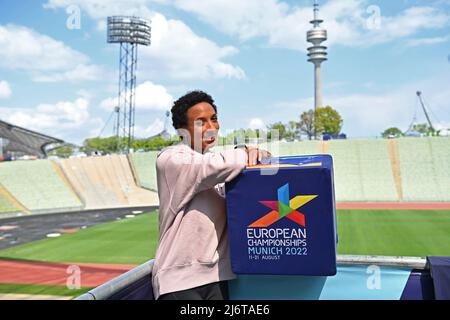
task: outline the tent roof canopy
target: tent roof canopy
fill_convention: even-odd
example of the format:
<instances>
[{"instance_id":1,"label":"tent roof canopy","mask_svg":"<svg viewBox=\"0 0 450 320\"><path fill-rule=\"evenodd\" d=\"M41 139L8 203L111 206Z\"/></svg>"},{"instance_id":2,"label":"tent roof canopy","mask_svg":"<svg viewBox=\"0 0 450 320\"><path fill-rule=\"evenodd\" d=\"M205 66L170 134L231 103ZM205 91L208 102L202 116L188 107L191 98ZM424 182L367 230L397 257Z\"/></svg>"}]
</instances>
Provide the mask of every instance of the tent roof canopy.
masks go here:
<instances>
[{"instance_id":1,"label":"tent roof canopy","mask_svg":"<svg viewBox=\"0 0 450 320\"><path fill-rule=\"evenodd\" d=\"M32 155L40 157L46 156L45 147L50 144L59 143L64 143L63 140L46 135L27 129L14 125L4 121L0 120L0 138L2 138L3 153L5 154L13 152L25 155Z\"/></svg>"}]
</instances>

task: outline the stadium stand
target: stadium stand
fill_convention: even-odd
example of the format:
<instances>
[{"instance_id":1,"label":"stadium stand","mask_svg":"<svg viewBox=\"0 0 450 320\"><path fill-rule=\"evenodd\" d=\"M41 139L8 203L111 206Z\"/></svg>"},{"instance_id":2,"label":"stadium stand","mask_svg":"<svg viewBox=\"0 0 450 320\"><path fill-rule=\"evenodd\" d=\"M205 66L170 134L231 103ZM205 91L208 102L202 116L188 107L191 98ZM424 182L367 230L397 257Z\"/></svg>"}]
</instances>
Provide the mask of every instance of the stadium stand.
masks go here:
<instances>
[{"instance_id":1,"label":"stadium stand","mask_svg":"<svg viewBox=\"0 0 450 320\"><path fill-rule=\"evenodd\" d=\"M450 201L450 138L445 138L433 138L429 139L431 145L432 153L432 158L434 162L434 166L437 178L437 186L441 193L441 201Z\"/></svg>"},{"instance_id":2,"label":"stadium stand","mask_svg":"<svg viewBox=\"0 0 450 320\"><path fill-rule=\"evenodd\" d=\"M80 210L83 206L81 202L67 186L54 170L49 160L37 160L33 161L17 161L0 163L0 180L2 184L14 198L18 201L32 213L46 213L67 211Z\"/></svg>"},{"instance_id":3,"label":"stadium stand","mask_svg":"<svg viewBox=\"0 0 450 320\"><path fill-rule=\"evenodd\" d=\"M270 145L271 149L268 150L275 156L283 156L306 155L312 155L321 153L320 145L320 141L294 141L292 142L279 142L277 148L277 143L272 142Z\"/></svg>"},{"instance_id":4,"label":"stadium stand","mask_svg":"<svg viewBox=\"0 0 450 320\"><path fill-rule=\"evenodd\" d=\"M391 202L403 201L410 202L429 202L450 201L450 138L434 137L428 138L373 139L359 139L320 141L302 141L261 144L260 147L267 149L275 156L318 154L327 152L333 156L335 181L336 200L342 202L374 202L378 201ZM100 157L76 158L51 161L47 160L0 162L0 213L24 212L29 213L47 213L85 209L101 209L105 208L150 206L158 204L156 174L155 166L157 151L124 155L111 155ZM213 150L220 151L234 146L218 146Z\"/></svg>"},{"instance_id":5,"label":"stadium stand","mask_svg":"<svg viewBox=\"0 0 450 320\"><path fill-rule=\"evenodd\" d=\"M363 201L398 201L399 199L392 170L387 143L387 140L367 140L355 141L359 149L360 167L361 171L360 174L362 182L363 192Z\"/></svg>"},{"instance_id":6,"label":"stadium stand","mask_svg":"<svg viewBox=\"0 0 450 320\"><path fill-rule=\"evenodd\" d=\"M320 146L320 153L324 154L328 154L329 152L329 141L321 141Z\"/></svg>"},{"instance_id":7,"label":"stadium stand","mask_svg":"<svg viewBox=\"0 0 450 320\"><path fill-rule=\"evenodd\" d=\"M157 194L138 187L135 182L129 163L125 155L106 155L108 156L65 159L58 162L67 178L77 193L84 201L86 209L111 208L115 207L138 206L143 206L154 205L158 203Z\"/></svg>"},{"instance_id":8,"label":"stadium stand","mask_svg":"<svg viewBox=\"0 0 450 320\"><path fill-rule=\"evenodd\" d=\"M260 147L271 151L274 156L302 155L326 153L333 155L336 197L337 201L356 201L360 202L383 201L389 202L408 201L450 201L450 138L435 137L433 138L404 138L392 140L380 139L357 139L318 141L301 141L260 144ZM132 154L131 161L136 179L142 187L152 190L156 190L156 175L154 167L157 152L149 153ZM216 146L213 150L220 151L233 146Z\"/></svg>"},{"instance_id":9,"label":"stadium stand","mask_svg":"<svg viewBox=\"0 0 450 320\"><path fill-rule=\"evenodd\" d=\"M159 151L149 151L151 152L135 153L129 155L129 160L137 185L143 188L153 191L157 191L156 168L156 158Z\"/></svg>"},{"instance_id":10,"label":"stadium stand","mask_svg":"<svg viewBox=\"0 0 450 320\"><path fill-rule=\"evenodd\" d=\"M387 145L385 140L331 140L329 146L329 153L333 156L335 173L335 183L336 197L338 201L398 201L398 197L392 172Z\"/></svg>"},{"instance_id":11,"label":"stadium stand","mask_svg":"<svg viewBox=\"0 0 450 320\"><path fill-rule=\"evenodd\" d=\"M298 141L288 142L282 141L274 142L262 143L258 145L259 148L267 150L271 152L273 156L285 156L306 155L321 154L321 141L312 141L306 140L304 141ZM214 151L221 151L225 149L229 149L234 147L231 144L226 146L218 146L214 147ZM255 146L256 145L248 144L251 146Z\"/></svg>"},{"instance_id":12,"label":"stadium stand","mask_svg":"<svg viewBox=\"0 0 450 320\"><path fill-rule=\"evenodd\" d=\"M359 152L357 145L354 143L349 144L344 141L332 141L329 146L329 154L332 154L334 165L334 175L336 199L343 201L364 201L362 182L360 175L361 171L360 165Z\"/></svg>"},{"instance_id":13,"label":"stadium stand","mask_svg":"<svg viewBox=\"0 0 450 320\"><path fill-rule=\"evenodd\" d=\"M421 139L405 138L399 139L400 168L401 169L403 196L405 201L450 201L450 138L439 137L419 138Z\"/></svg>"},{"instance_id":14,"label":"stadium stand","mask_svg":"<svg viewBox=\"0 0 450 320\"><path fill-rule=\"evenodd\" d=\"M402 201L403 199L403 194L402 183L400 167L400 158L398 144L398 140L396 139L389 139L387 143L388 143L389 156L390 158L391 163L391 167L394 179L395 186L398 196L399 200Z\"/></svg>"},{"instance_id":15,"label":"stadium stand","mask_svg":"<svg viewBox=\"0 0 450 320\"><path fill-rule=\"evenodd\" d=\"M18 206L15 205L10 199L9 195L5 193L7 192L5 190L0 184L0 214L7 213L17 212L21 211Z\"/></svg>"},{"instance_id":16,"label":"stadium stand","mask_svg":"<svg viewBox=\"0 0 450 320\"><path fill-rule=\"evenodd\" d=\"M42 158L46 155L46 147L53 145L60 145L64 143L63 140L45 135L31 130L14 125L4 121L0 120L0 138L3 139L2 146L3 155L17 156L32 155Z\"/></svg>"}]
</instances>

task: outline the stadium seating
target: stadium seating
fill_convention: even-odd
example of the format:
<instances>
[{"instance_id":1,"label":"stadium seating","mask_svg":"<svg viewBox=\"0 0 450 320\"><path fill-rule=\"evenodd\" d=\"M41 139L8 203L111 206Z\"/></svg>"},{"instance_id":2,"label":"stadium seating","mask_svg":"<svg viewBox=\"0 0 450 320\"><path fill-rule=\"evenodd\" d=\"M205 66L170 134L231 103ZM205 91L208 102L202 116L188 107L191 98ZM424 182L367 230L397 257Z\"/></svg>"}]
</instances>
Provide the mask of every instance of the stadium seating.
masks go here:
<instances>
[{"instance_id":1,"label":"stadium seating","mask_svg":"<svg viewBox=\"0 0 450 320\"><path fill-rule=\"evenodd\" d=\"M333 155L336 197L337 201L450 201L450 138L437 137L433 138L404 138L393 141L382 139L356 139L321 141L301 141L260 144L260 147L271 151L274 156L302 155L328 153ZM136 178L141 186L156 191L156 175L154 167L157 152L151 153L133 154L131 158ZM217 146L212 150L220 151L233 146Z\"/></svg>"},{"instance_id":2,"label":"stadium seating","mask_svg":"<svg viewBox=\"0 0 450 320\"><path fill-rule=\"evenodd\" d=\"M73 187L83 200L87 209L107 208L133 206L144 206L157 205L158 201L156 193L138 187L135 182L127 157L124 155L107 155L109 156L66 159L60 161L59 164Z\"/></svg>"},{"instance_id":3,"label":"stadium seating","mask_svg":"<svg viewBox=\"0 0 450 320\"><path fill-rule=\"evenodd\" d=\"M450 138L431 138L430 141L432 150L432 154L437 180L437 187L441 194L441 201L450 201Z\"/></svg>"},{"instance_id":4,"label":"stadium seating","mask_svg":"<svg viewBox=\"0 0 450 320\"><path fill-rule=\"evenodd\" d=\"M53 161L45 160L0 162L0 213L24 212L39 213L46 213L86 209L158 205L156 173L155 167L157 151L124 155L111 155L99 157L76 158ZM260 144L260 147L271 151L274 156L306 155L326 153L333 155L336 197L336 201L408 201L412 202L435 201L450 201L450 138L438 137L428 138L402 138L393 140L377 139L358 139L319 141L303 141L270 143ZM232 146L217 146L212 150L217 151L233 148Z\"/></svg>"},{"instance_id":5,"label":"stadium seating","mask_svg":"<svg viewBox=\"0 0 450 320\"><path fill-rule=\"evenodd\" d=\"M151 152L138 153L134 153L129 155L129 160L133 170L137 185L143 188L155 191L157 190L156 169L156 157L158 153L157 151L149 151Z\"/></svg>"},{"instance_id":6,"label":"stadium seating","mask_svg":"<svg viewBox=\"0 0 450 320\"><path fill-rule=\"evenodd\" d=\"M320 141L295 141L291 142L274 142L270 143L268 150L275 156L288 156L303 155L307 155L320 154Z\"/></svg>"},{"instance_id":7,"label":"stadium seating","mask_svg":"<svg viewBox=\"0 0 450 320\"><path fill-rule=\"evenodd\" d=\"M343 201L364 201L364 196L361 176L360 155L357 143L348 143L345 141L338 140L330 142L329 151L333 158L334 166L335 187L336 199Z\"/></svg>"},{"instance_id":8,"label":"stadium seating","mask_svg":"<svg viewBox=\"0 0 450 320\"><path fill-rule=\"evenodd\" d=\"M399 139L400 168L401 172L404 201L450 201L450 138L438 137L416 139L412 138L405 138Z\"/></svg>"},{"instance_id":9,"label":"stadium seating","mask_svg":"<svg viewBox=\"0 0 450 320\"><path fill-rule=\"evenodd\" d=\"M329 147L329 152L333 157L334 161L335 177L336 197L338 201L398 201L398 196L396 190L389 157L387 145L385 140L331 140Z\"/></svg>"},{"instance_id":10,"label":"stadium seating","mask_svg":"<svg viewBox=\"0 0 450 320\"><path fill-rule=\"evenodd\" d=\"M363 140L355 141L358 147L360 160L360 173L363 191L363 201L397 201L399 200L396 188L389 155L388 151L387 140L383 140Z\"/></svg>"},{"instance_id":11,"label":"stadium seating","mask_svg":"<svg viewBox=\"0 0 450 320\"><path fill-rule=\"evenodd\" d=\"M17 207L11 202L8 199L5 195L0 192L0 214L5 213L17 212L21 210Z\"/></svg>"},{"instance_id":12,"label":"stadium seating","mask_svg":"<svg viewBox=\"0 0 450 320\"><path fill-rule=\"evenodd\" d=\"M17 161L0 163L0 180L2 184L12 196L33 213L78 210L82 208L82 204L80 200L76 195L57 173L49 160L37 160L33 161Z\"/></svg>"}]
</instances>

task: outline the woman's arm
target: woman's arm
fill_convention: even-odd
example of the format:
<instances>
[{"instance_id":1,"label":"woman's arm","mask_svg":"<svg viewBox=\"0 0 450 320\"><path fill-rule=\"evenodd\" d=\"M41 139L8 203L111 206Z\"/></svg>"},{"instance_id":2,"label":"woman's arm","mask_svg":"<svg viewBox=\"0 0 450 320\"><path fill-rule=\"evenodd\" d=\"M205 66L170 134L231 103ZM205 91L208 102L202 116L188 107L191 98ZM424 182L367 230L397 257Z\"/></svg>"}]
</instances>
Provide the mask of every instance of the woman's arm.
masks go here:
<instances>
[{"instance_id":1,"label":"woman's arm","mask_svg":"<svg viewBox=\"0 0 450 320\"><path fill-rule=\"evenodd\" d=\"M157 170L165 177L170 195L170 203L172 211L178 213L196 194L205 190L213 188L216 184L230 181L234 178L244 169L248 162L248 156L246 151L241 149L234 149L220 152L208 152L204 154L188 150L181 150L166 152L162 153L157 162Z\"/></svg>"}]
</instances>

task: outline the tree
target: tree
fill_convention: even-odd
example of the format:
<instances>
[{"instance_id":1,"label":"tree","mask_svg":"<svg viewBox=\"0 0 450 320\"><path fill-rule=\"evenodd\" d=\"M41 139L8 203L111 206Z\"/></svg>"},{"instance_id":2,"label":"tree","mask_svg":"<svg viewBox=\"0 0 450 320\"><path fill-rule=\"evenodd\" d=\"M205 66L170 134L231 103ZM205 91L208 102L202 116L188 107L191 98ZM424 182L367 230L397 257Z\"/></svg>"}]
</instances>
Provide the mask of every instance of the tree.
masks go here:
<instances>
[{"instance_id":1,"label":"tree","mask_svg":"<svg viewBox=\"0 0 450 320\"><path fill-rule=\"evenodd\" d=\"M112 137L102 138L98 137L85 139L83 143L83 149L87 151L90 150L96 150L101 152L104 154L113 153L118 151L118 146L121 145L120 140L125 141L122 139L118 140L116 136L110 136Z\"/></svg>"},{"instance_id":2,"label":"tree","mask_svg":"<svg viewBox=\"0 0 450 320\"><path fill-rule=\"evenodd\" d=\"M135 150L143 149L144 151L155 150L160 150L178 141L177 137L172 138L169 140L164 139L164 137L158 136L151 139L137 139L132 142L132 148Z\"/></svg>"},{"instance_id":3,"label":"tree","mask_svg":"<svg viewBox=\"0 0 450 320\"><path fill-rule=\"evenodd\" d=\"M277 122L268 126L267 125L268 133L268 139L272 140L272 139L276 137L272 137L272 131L277 131L278 133L278 139L282 139L286 137L287 129L286 131L286 126L281 122Z\"/></svg>"},{"instance_id":4,"label":"tree","mask_svg":"<svg viewBox=\"0 0 450 320\"><path fill-rule=\"evenodd\" d=\"M387 129L382 133L382 137L385 138L387 138L391 136L393 136L398 137L403 135L402 131L396 127L392 127Z\"/></svg>"},{"instance_id":5,"label":"tree","mask_svg":"<svg viewBox=\"0 0 450 320\"><path fill-rule=\"evenodd\" d=\"M249 143L253 144L257 139L261 138L266 137L266 130L247 128L249 129L243 129L241 128L228 133L226 136L219 136L218 138L217 145L230 145L244 143Z\"/></svg>"},{"instance_id":6,"label":"tree","mask_svg":"<svg viewBox=\"0 0 450 320\"><path fill-rule=\"evenodd\" d=\"M412 127L412 131L415 131L420 133L426 135L430 132L432 131L430 127L426 124L425 123L423 124L414 124Z\"/></svg>"},{"instance_id":7,"label":"tree","mask_svg":"<svg viewBox=\"0 0 450 320\"><path fill-rule=\"evenodd\" d=\"M297 137L298 133L299 123L294 121L289 121L287 125L286 126L286 138L293 139L296 137Z\"/></svg>"},{"instance_id":8,"label":"tree","mask_svg":"<svg viewBox=\"0 0 450 320\"><path fill-rule=\"evenodd\" d=\"M49 155L53 156L57 156L61 158L66 158L73 154L73 148L70 146L61 146L49 152Z\"/></svg>"},{"instance_id":9,"label":"tree","mask_svg":"<svg viewBox=\"0 0 450 320\"><path fill-rule=\"evenodd\" d=\"M300 122L298 126L301 132L307 135L309 139L310 139L318 134L326 133L329 134L339 134L343 125L343 121L340 115L336 110L329 106L318 108L316 111L312 110L312 109L302 113L300 117Z\"/></svg>"},{"instance_id":10,"label":"tree","mask_svg":"<svg viewBox=\"0 0 450 320\"><path fill-rule=\"evenodd\" d=\"M302 113L300 116L299 128L301 132L307 135L309 140L315 135L314 116L314 112L312 109Z\"/></svg>"},{"instance_id":11,"label":"tree","mask_svg":"<svg viewBox=\"0 0 450 320\"><path fill-rule=\"evenodd\" d=\"M336 110L329 106L318 108L317 107L315 125L316 123L316 134L324 133L329 134L339 134L343 125L343 121L340 115Z\"/></svg>"}]
</instances>

